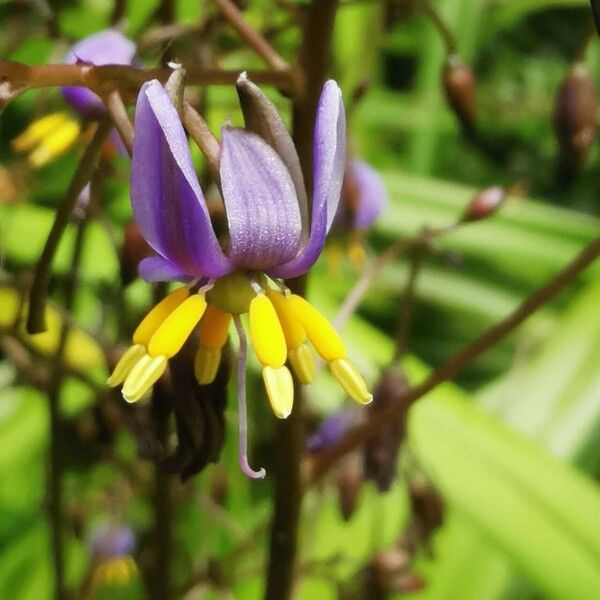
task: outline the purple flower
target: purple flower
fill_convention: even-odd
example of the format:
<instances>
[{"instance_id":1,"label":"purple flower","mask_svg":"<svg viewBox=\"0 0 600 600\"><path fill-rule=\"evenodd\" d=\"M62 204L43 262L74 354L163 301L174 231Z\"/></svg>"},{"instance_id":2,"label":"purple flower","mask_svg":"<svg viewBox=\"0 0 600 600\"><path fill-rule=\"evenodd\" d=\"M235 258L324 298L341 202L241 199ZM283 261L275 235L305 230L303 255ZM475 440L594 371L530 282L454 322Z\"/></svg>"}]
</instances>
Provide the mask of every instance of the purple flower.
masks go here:
<instances>
[{"instance_id":1,"label":"purple flower","mask_svg":"<svg viewBox=\"0 0 600 600\"><path fill-rule=\"evenodd\" d=\"M121 556L131 555L135 547L135 536L131 528L112 524L105 523L96 527L92 532L90 538L90 547L92 555L99 559L115 558Z\"/></svg>"},{"instance_id":2,"label":"purple flower","mask_svg":"<svg viewBox=\"0 0 600 600\"><path fill-rule=\"evenodd\" d=\"M264 476L264 470L254 472L247 463L245 391L246 339L240 316L248 312L251 337L271 406L277 417L286 418L291 412L293 400L293 379L285 364L288 360L300 383L310 383L316 374L308 340L329 366L334 376L354 399L364 404L372 398L355 366L348 358L340 337L326 319L304 299L291 293L280 278L296 277L306 272L320 256L339 201L345 158L345 116L340 89L334 81L326 81L318 104L314 132L313 188L310 212L294 145L277 111L258 88L244 78L238 83L251 91L262 121L251 131L225 126L222 130L220 161L220 184L227 221L227 239L218 239L192 162L187 137L177 112L163 86L157 81L148 82L141 87L136 109L131 184L132 210L142 233L157 254L140 262L140 274L148 281L179 281L187 283L155 306L133 334L133 345L122 357L108 381L111 386L123 384L123 396L131 403L141 398L166 369L168 359L176 354L199 322L199 346L194 370L201 385L214 380L232 319L240 340L238 383L240 458L243 470L252 477ZM251 127L252 111L244 105L247 126Z\"/></svg>"},{"instance_id":3,"label":"purple flower","mask_svg":"<svg viewBox=\"0 0 600 600\"><path fill-rule=\"evenodd\" d=\"M106 29L85 38L74 45L69 52L64 61L67 64L84 63L98 66L107 65L131 65L136 51L135 43L124 36L118 31L114 29ZM102 101L95 93L84 87L74 86L63 86L61 90L66 101L80 114L86 118L97 118L103 115L105 111Z\"/></svg>"}]
</instances>

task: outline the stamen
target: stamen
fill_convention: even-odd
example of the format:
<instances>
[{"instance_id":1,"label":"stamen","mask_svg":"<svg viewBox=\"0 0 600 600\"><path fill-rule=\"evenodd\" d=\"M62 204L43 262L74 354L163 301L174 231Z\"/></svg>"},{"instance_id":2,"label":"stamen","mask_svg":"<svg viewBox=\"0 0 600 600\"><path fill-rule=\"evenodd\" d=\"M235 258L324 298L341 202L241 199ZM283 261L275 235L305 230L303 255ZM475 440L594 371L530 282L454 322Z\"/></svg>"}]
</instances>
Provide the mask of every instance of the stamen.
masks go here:
<instances>
[{"instance_id":1,"label":"stamen","mask_svg":"<svg viewBox=\"0 0 600 600\"><path fill-rule=\"evenodd\" d=\"M216 376L221 360L222 353L221 348L214 349L210 349L203 346L200 346L196 352L194 364L194 371L197 382L201 385L206 385L212 383Z\"/></svg>"},{"instance_id":2,"label":"stamen","mask_svg":"<svg viewBox=\"0 0 600 600\"><path fill-rule=\"evenodd\" d=\"M195 294L185 300L166 318L154 333L148 344L148 352L152 357L165 356L169 358L177 354L201 318L207 306L205 297Z\"/></svg>"},{"instance_id":3,"label":"stamen","mask_svg":"<svg viewBox=\"0 0 600 600\"><path fill-rule=\"evenodd\" d=\"M288 359L299 382L303 384L309 384L313 382L316 375L316 366L314 361L313 354L307 343L303 342L298 348L289 350L288 353Z\"/></svg>"},{"instance_id":4,"label":"stamen","mask_svg":"<svg viewBox=\"0 0 600 600\"><path fill-rule=\"evenodd\" d=\"M145 353L145 350L143 346L139 344L134 344L122 355L109 378L107 380L107 384L111 387L115 387L121 384L125 379L135 365L142 357Z\"/></svg>"},{"instance_id":5,"label":"stamen","mask_svg":"<svg viewBox=\"0 0 600 600\"><path fill-rule=\"evenodd\" d=\"M78 138L81 131L79 123L71 120L67 120L59 125L57 129L45 137L31 153L28 158L29 162L35 167L41 167L68 151L74 145Z\"/></svg>"},{"instance_id":6,"label":"stamen","mask_svg":"<svg viewBox=\"0 0 600 600\"><path fill-rule=\"evenodd\" d=\"M239 460L241 469L249 478L260 479L265 478L266 472L263 467L258 471L253 470L249 465L247 453L248 437L246 390L246 383L245 378L246 372L247 350L247 342L240 317L236 315L233 319L235 324L239 339L239 350L237 374L238 419L239 451Z\"/></svg>"},{"instance_id":7,"label":"stamen","mask_svg":"<svg viewBox=\"0 0 600 600\"><path fill-rule=\"evenodd\" d=\"M175 290L168 295L161 301L153 307L140 323L133 334L133 340L134 344L140 344L146 347L153 335L166 318L189 296L190 292L188 287L184 286Z\"/></svg>"},{"instance_id":8,"label":"stamen","mask_svg":"<svg viewBox=\"0 0 600 600\"><path fill-rule=\"evenodd\" d=\"M203 385L211 383L216 376L221 359L222 349L227 340L229 327L231 320L231 315L223 311L211 304L209 304L200 322L200 330L199 334L200 342L200 346L195 357L195 372L196 378L199 384Z\"/></svg>"},{"instance_id":9,"label":"stamen","mask_svg":"<svg viewBox=\"0 0 600 600\"><path fill-rule=\"evenodd\" d=\"M329 364L329 368L331 372L351 398L352 397L356 402L363 404L369 404L373 398L372 394L368 390L366 384L362 376L354 364L347 358L333 360Z\"/></svg>"},{"instance_id":10,"label":"stamen","mask_svg":"<svg viewBox=\"0 0 600 600\"><path fill-rule=\"evenodd\" d=\"M167 356L162 356L152 357L145 354L135 365L125 380L122 391L123 398L130 403L136 402L141 399L163 374L167 365Z\"/></svg>"},{"instance_id":11,"label":"stamen","mask_svg":"<svg viewBox=\"0 0 600 600\"><path fill-rule=\"evenodd\" d=\"M309 303L298 295L292 294L285 299L293 314L300 322L313 346L319 355L327 362L346 357L346 351L342 340L338 333L327 319Z\"/></svg>"},{"instance_id":12,"label":"stamen","mask_svg":"<svg viewBox=\"0 0 600 600\"><path fill-rule=\"evenodd\" d=\"M255 352L260 363L276 368L283 366L286 359L287 349L284 334L275 309L268 297L262 293L252 299L249 309L250 331Z\"/></svg>"},{"instance_id":13,"label":"stamen","mask_svg":"<svg viewBox=\"0 0 600 600\"><path fill-rule=\"evenodd\" d=\"M11 144L14 149L19 152L25 152L31 149L35 146L60 125L69 119L68 114L59 112L50 114L34 121L19 136L12 140Z\"/></svg>"},{"instance_id":14,"label":"stamen","mask_svg":"<svg viewBox=\"0 0 600 600\"><path fill-rule=\"evenodd\" d=\"M281 419L286 419L292 412L294 391L293 386L293 380L290 371L284 366L277 368L265 366L262 371L263 380L272 409L276 416Z\"/></svg>"}]
</instances>

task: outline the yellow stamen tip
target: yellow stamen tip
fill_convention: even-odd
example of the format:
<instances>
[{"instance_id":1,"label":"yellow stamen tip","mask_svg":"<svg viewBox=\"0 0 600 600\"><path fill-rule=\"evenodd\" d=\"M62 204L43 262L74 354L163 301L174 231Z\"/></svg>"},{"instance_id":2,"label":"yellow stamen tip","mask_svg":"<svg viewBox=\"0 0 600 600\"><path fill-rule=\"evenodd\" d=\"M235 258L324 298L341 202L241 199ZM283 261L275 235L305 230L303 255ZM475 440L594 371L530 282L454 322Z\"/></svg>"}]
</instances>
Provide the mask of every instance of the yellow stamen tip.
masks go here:
<instances>
[{"instance_id":1,"label":"yellow stamen tip","mask_svg":"<svg viewBox=\"0 0 600 600\"><path fill-rule=\"evenodd\" d=\"M302 343L298 348L290 350L289 349L288 356L289 361L298 380L303 384L308 384L313 382L316 375L316 368L313 355L307 343Z\"/></svg>"},{"instance_id":2,"label":"yellow stamen tip","mask_svg":"<svg viewBox=\"0 0 600 600\"><path fill-rule=\"evenodd\" d=\"M177 354L201 318L207 306L204 296L194 294L185 300L165 319L152 336L148 344L148 352L152 357L165 356L169 358Z\"/></svg>"},{"instance_id":3,"label":"yellow stamen tip","mask_svg":"<svg viewBox=\"0 0 600 600\"><path fill-rule=\"evenodd\" d=\"M179 288L172 292L156 305L152 309L143 319L136 329L133 335L133 343L147 346L153 335L163 322L189 295L189 289L185 286Z\"/></svg>"},{"instance_id":4,"label":"yellow stamen tip","mask_svg":"<svg viewBox=\"0 0 600 600\"><path fill-rule=\"evenodd\" d=\"M212 349L200 346L195 356L194 369L196 379L200 385L204 385L212 383L216 376L221 360L221 348Z\"/></svg>"},{"instance_id":5,"label":"yellow stamen tip","mask_svg":"<svg viewBox=\"0 0 600 600\"><path fill-rule=\"evenodd\" d=\"M286 360L287 350L284 334L273 304L266 295L260 294L251 300L249 309L250 327L252 340L255 352L259 361L262 365L272 367L276 369L283 366Z\"/></svg>"},{"instance_id":6,"label":"yellow stamen tip","mask_svg":"<svg viewBox=\"0 0 600 600\"><path fill-rule=\"evenodd\" d=\"M278 418L283 419L287 418L292 411L294 390L293 387L293 380L290 371L284 366L277 368L273 368L269 366L265 366L262 371L263 379L269 401L273 411Z\"/></svg>"},{"instance_id":7,"label":"yellow stamen tip","mask_svg":"<svg viewBox=\"0 0 600 600\"><path fill-rule=\"evenodd\" d=\"M300 296L294 295L290 295L287 299L288 304L292 312L301 324L318 354L326 361L330 362L337 359L345 358L346 352L342 339L328 320L308 302Z\"/></svg>"},{"instance_id":8,"label":"yellow stamen tip","mask_svg":"<svg viewBox=\"0 0 600 600\"><path fill-rule=\"evenodd\" d=\"M143 346L139 344L134 344L122 355L110 376L107 380L107 385L111 387L115 387L121 384L126 378L135 365L145 354L145 350Z\"/></svg>"},{"instance_id":9,"label":"yellow stamen tip","mask_svg":"<svg viewBox=\"0 0 600 600\"><path fill-rule=\"evenodd\" d=\"M285 297L282 293L269 288L266 292L267 296L271 301L275 309L283 331L286 343L288 348L298 348L306 339L306 332L298 320L292 312Z\"/></svg>"},{"instance_id":10,"label":"yellow stamen tip","mask_svg":"<svg viewBox=\"0 0 600 600\"><path fill-rule=\"evenodd\" d=\"M365 381L354 364L347 358L333 360L329 364L329 368L331 372L350 397L360 404L369 404L373 398L372 394L368 390Z\"/></svg>"},{"instance_id":11,"label":"yellow stamen tip","mask_svg":"<svg viewBox=\"0 0 600 600\"><path fill-rule=\"evenodd\" d=\"M147 354L143 355L131 370L124 383L122 391L123 398L130 403L136 402L142 398L162 375L166 369L167 363L167 356L159 356L153 357Z\"/></svg>"},{"instance_id":12,"label":"yellow stamen tip","mask_svg":"<svg viewBox=\"0 0 600 600\"><path fill-rule=\"evenodd\" d=\"M14 149L19 152L26 152L34 147L53 131L63 124L69 121L69 116L65 113L57 112L40 118L32 122L19 136L12 140L11 144Z\"/></svg>"}]
</instances>

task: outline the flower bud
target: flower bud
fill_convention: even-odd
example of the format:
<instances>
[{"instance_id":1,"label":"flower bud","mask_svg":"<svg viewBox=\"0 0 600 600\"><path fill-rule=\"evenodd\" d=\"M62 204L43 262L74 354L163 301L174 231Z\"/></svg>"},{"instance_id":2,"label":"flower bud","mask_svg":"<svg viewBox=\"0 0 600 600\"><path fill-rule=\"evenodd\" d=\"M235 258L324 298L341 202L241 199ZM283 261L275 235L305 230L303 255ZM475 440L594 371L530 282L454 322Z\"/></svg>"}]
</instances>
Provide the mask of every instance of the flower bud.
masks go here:
<instances>
[{"instance_id":1,"label":"flower bud","mask_svg":"<svg viewBox=\"0 0 600 600\"><path fill-rule=\"evenodd\" d=\"M476 81L473 72L469 66L463 63L457 55L452 55L448 57L443 73L442 80L443 86L447 101L464 128L471 131L475 128L476 106Z\"/></svg>"},{"instance_id":2,"label":"flower bud","mask_svg":"<svg viewBox=\"0 0 600 600\"><path fill-rule=\"evenodd\" d=\"M365 477L374 481L381 492L389 491L396 474L399 448L405 434L407 404L403 409L401 417L392 420L366 441L364 453ZM373 393L373 401L368 409L369 416L374 416L379 412L402 402L402 397L408 386L407 379L398 367L392 366L383 371Z\"/></svg>"},{"instance_id":3,"label":"flower bud","mask_svg":"<svg viewBox=\"0 0 600 600\"><path fill-rule=\"evenodd\" d=\"M554 125L560 149L560 164L566 176L572 176L585 165L590 147L594 139L597 126L597 110L596 89L587 67L582 63L576 63L572 67L559 89L556 99L554 115Z\"/></svg>"},{"instance_id":4,"label":"flower bud","mask_svg":"<svg viewBox=\"0 0 600 600\"><path fill-rule=\"evenodd\" d=\"M355 460L351 460L345 462L340 468L337 475L336 484L338 492L340 511L345 522L350 520L356 509L360 490L364 480L363 469Z\"/></svg>"},{"instance_id":5,"label":"flower bud","mask_svg":"<svg viewBox=\"0 0 600 600\"><path fill-rule=\"evenodd\" d=\"M506 198L506 190L500 186L491 186L477 193L471 200L461 218L461 222L468 222L475 221L487 218L494 214L504 202Z\"/></svg>"}]
</instances>

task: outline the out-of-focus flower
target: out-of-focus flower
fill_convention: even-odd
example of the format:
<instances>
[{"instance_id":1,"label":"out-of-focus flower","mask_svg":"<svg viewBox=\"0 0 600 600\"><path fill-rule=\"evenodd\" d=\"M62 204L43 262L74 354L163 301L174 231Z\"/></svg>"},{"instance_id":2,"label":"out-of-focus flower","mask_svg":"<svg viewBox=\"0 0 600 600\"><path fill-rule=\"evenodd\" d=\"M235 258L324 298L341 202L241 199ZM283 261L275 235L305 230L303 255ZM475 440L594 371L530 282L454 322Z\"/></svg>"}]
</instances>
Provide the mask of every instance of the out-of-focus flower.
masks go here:
<instances>
[{"instance_id":1,"label":"out-of-focus flower","mask_svg":"<svg viewBox=\"0 0 600 600\"><path fill-rule=\"evenodd\" d=\"M109 524L104 524L97 527L92 533L90 539L90 551L92 562L92 588L96 589L106 584L112 584L123 585L132 579L137 573L137 565L132 555L135 548L135 536L130 527Z\"/></svg>"},{"instance_id":2,"label":"out-of-focus flower","mask_svg":"<svg viewBox=\"0 0 600 600\"><path fill-rule=\"evenodd\" d=\"M105 108L100 98L93 92L86 88L78 86L66 86L61 88L63 96L83 120L83 122L66 112L59 112L44 116L30 124L25 131L12 141L12 146L17 152L28 153L28 160L33 167L42 167L65 153L73 147L81 136L87 137L94 125L84 126L85 121L96 120L105 113ZM82 63L100 66L109 64L122 65L131 65L137 48L135 44L116 30L108 29L90 36L75 44L69 52L64 62L68 64Z\"/></svg>"},{"instance_id":3,"label":"out-of-focus flower","mask_svg":"<svg viewBox=\"0 0 600 600\"><path fill-rule=\"evenodd\" d=\"M341 410L333 413L326 418L312 435L308 438L306 447L309 452L316 453L329 449L337 443L350 427L357 423L357 416L355 412L350 410Z\"/></svg>"},{"instance_id":4,"label":"out-of-focus flower","mask_svg":"<svg viewBox=\"0 0 600 600\"><path fill-rule=\"evenodd\" d=\"M332 228L338 239L332 241L329 258L335 261L339 248L335 245L341 242L347 244L347 252L350 259L353 263L359 266L364 262L365 254L363 239L366 232L375 222L388 204L388 196L386 186L378 172L366 163L356 159L349 159L346 164L340 200Z\"/></svg>"},{"instance_id":5,"label":"out-of-focus flower","mask_svg":"<svg viewBox=\"0 0 600 600\"><path fill-rule=\"evenodd\" d=\"M151 310L133 334L133 344L123 356L107 382L112 386L123 384L123 396L129 403L141 399L165 371L169 359L177 354L198 323L200 347L196 356L196 374L200 384L210 383L215 377L232 318L239 334L238 393L241 468L251 477L263 477L265 470L253 471L248 464L246 452L245 376L246 343L240 315L248 312L252 344L262 368L263 380L272 409L278 418L287 418L293 407L293 382L286 358L302 384L313 380L315 371L309 340L348 394L361 403L369 403L372 398L361 375L347 356L343 342L330 323L308 301L290 292L281 279L303 275L318 259L337 208L345 160L345 119L340 90L334 81L326 82L318 105L315 128L313 189L310 226L304 181L298 180L299 160L281 117L263 93L244 78L241 84L251 96L243 106L246 115L255 114L266 135L276 131L268 143L255 133L226 126L221 130L220 177L229 233L226 251L217 239L192 162L186 136L177 112L163 86L157 80L142 85L136 108L131 187L133 212L142 233L157 254L140 262L140 274L148 281L179 281L186 282Z\"/></svg>"},{"instance_id":6,"label":"out-of-focus flower","mask_svg":"<svg viewBox=\"0 0 600 600\"><path fill-rule=\"evenodd\" d=\"M573 65L559 89L555 102L554 125L560 148L560 162L566 176L570 177L585 165L590 148L595 138L597 126L597 98L596 89L588 69L585 64L580 62Z\"/></svg>"},{"instance_id":7,"label":"out-of-focus flower","mask_svg":"<svg viewBox=\"0 0 600 600\"><path fill-rule=\"evenodd\" d=\"M475 126L476 110L476 81L472 69L467 65L456 55L450 55L443 70L442 79L443 88L449 105L465 129L469 130L473 130Z\"/></svg>"}]
</instances>

